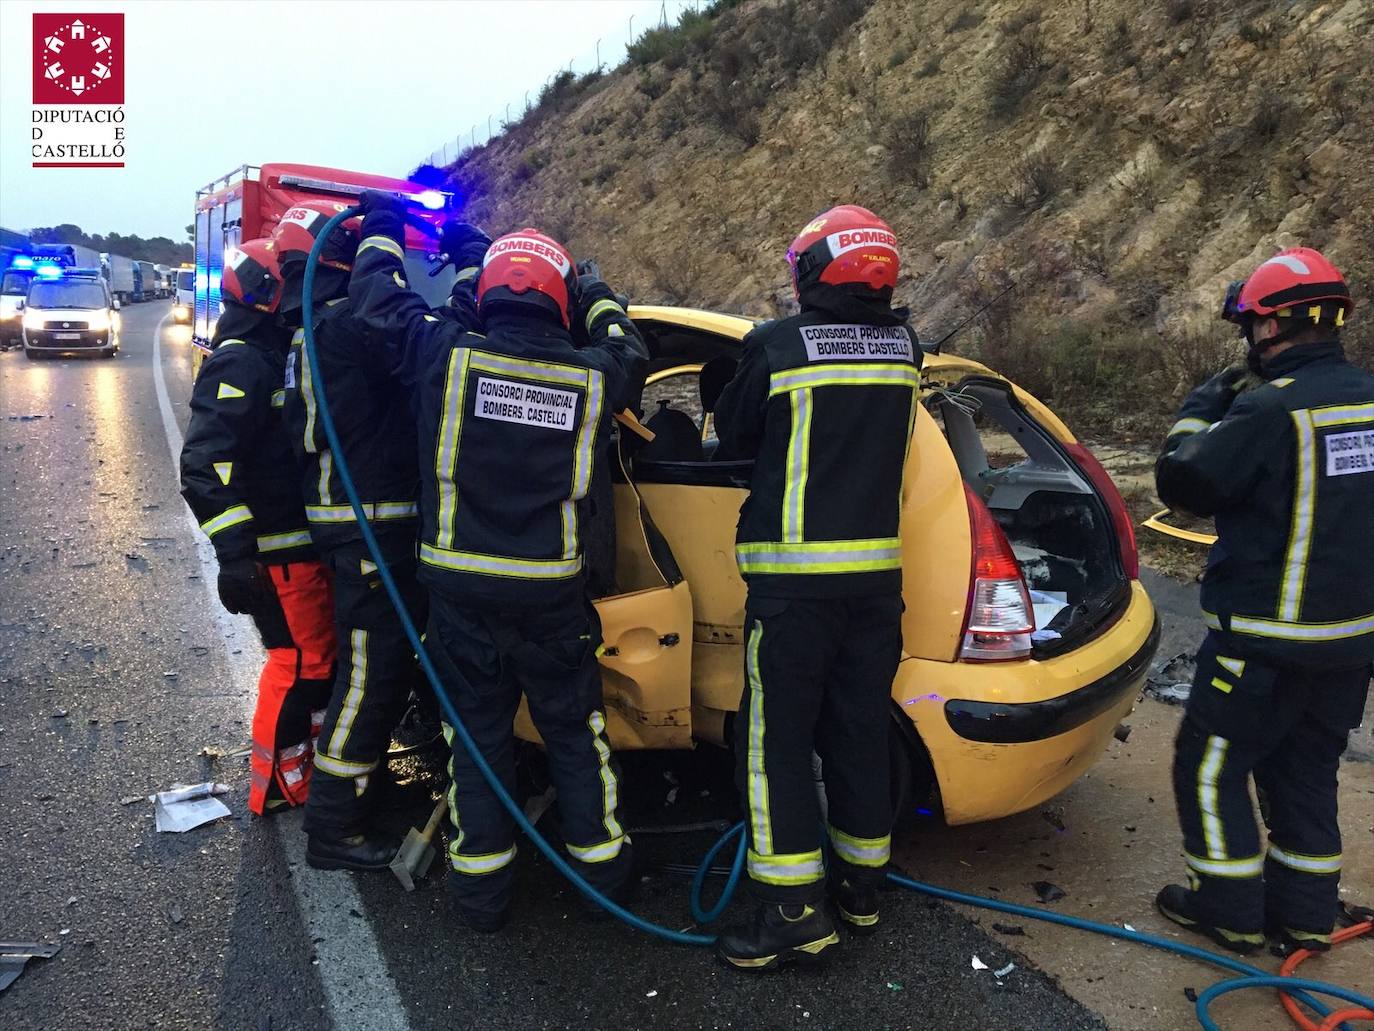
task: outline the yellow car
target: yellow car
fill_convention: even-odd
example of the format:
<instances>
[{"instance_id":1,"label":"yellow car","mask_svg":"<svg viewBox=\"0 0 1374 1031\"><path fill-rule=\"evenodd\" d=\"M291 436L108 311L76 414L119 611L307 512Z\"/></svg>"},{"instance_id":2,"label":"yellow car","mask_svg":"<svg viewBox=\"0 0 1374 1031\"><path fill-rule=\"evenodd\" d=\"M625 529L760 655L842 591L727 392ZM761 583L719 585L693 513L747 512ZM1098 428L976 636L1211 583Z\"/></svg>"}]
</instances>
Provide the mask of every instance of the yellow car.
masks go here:
<instances>
[{"instance_id":1,"label":"yellow car","mask_svg":"<svg viewBox=\"0 0 1374 1031\"><path fill-rule=\"evenodd\" d=\"M891 750L896 814L899 818L937 794L949 824L989 820L1031 808L1063 790L1099 758L1120 719L1130 711L1159 641L1153 604L1140 583L1132 524L1119 494L1102 467L1045 405L978 362L950 355L927 355L922 377L924 404L916 419L903 503L904 655L892 688L892 722L875 746ZM687 749L699 741L728 746L742 691L745 587L736 569L733 546L737 515L747 493L750 463L712 460L716 442L698 388L725 375L752 321L700 310L640 306L629 311L650 346L651 364L643 399L653 443L622 447L614 468L614 556L591 574L610 586L596 604L604 629L603 675L610 735L615 748ZM516 731L525 740L539 740L523 708Z\"/></svg>"}]
</instances>

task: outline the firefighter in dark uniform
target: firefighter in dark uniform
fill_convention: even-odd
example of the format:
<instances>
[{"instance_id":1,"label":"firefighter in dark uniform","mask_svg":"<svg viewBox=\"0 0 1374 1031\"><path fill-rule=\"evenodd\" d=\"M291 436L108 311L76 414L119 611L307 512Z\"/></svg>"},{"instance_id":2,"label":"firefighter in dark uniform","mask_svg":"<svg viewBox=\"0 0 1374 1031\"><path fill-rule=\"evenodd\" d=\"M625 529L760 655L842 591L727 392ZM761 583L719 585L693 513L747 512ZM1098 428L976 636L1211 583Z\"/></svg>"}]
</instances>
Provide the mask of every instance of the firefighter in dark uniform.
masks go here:
<instances>
[{"instance_id":1,"label":"firefighter in dark uniform","mask_svg":"<svg viewBox=\"0 0 1374 1031\"><path fill-rule=\"evenodd\" d=\"M267 653L252 723L250 809L258 815L283 804L304 805L311 779L313 742L330 692L335 654L330 577L316 556L307 527L297 478L282 473L295 465L281 416L282 380L290 334L280 326L276 314L282 289L273 243L258 239L226 251L221 286L223 309L216 326L212 352L200 370L191 399L191 417L181 456L182 494L214 546L219 565L218 593L227 611L252 615Z\"/></svg>"},{"instance_id":2,"label":"firefighter in dark uniform","mask_svg":"<svg viewBox=\"0 0 1374 1031\"><path fill-rule=\"evenodd\" d=\"M904 469L919 396L921 352L904 310L891 308L899 264L896 240L888 225L862 207L846 205L827 211L805 227L787 252L801 314L759 326L745 338L741 364L714 407L720 444L733 457L755 459L749 496L742 507L737 534L737 563L747 583L745 686L735 725L737 776L748 809L748 874L759 905L751 923L722 933L718 953L737 968L758 969L795 959L816 960L840 940L827 909L823 835L828 835L834 860L827 879L840 917L858 933L872 932L878 921L877 887L889 857L891 818L887 742L891 686L901 653L902 559L899 525ZM821 757L828 813L824 829L813 777L812 753Z\"/></svg>"},{"instance_id":3,"label":"firefighter in dark uniform","mask_svg":"<svg viewBox=\"0 0 1374 1031\"><path fill-rule=\"evenodd\" d=\"M501 237L486 252L475 293L485 337L437 315L404 283L402 211L390 196L368 193L362 201L368 212L349 291L355 314L380 330L397 357L397 377L415 392L419 426L421 481L420 578L432 592L426 642L465 724L508 789L515 785L513 721L522 691L547 749L566 850L593 886L615 895L627 886L631 845L618 815L618 777L607 738L598 660L601 627L586 595L579 513L591 480L594 454L612 415L637 397L647 353L637 331L605 283L588 275L579 280L565 248L532 229ZM503 925L513 889L514 825L455 738L452 756L450 882L462 919L476 930L495 931ZM568 327L575 318L589 330L589 345L576 350Z\"/></svg>"},{"instance_id":4,"label":"firefighter in dark uniform","mask_svg":"<svg viewBox=\"0 0 1374 1031\"><path fill-rule=\"evenodd\" d=\"M399 843L379 833L370 823L388 746L415 679L415 657L378 574L342 485L319 415L315 384L322 380L333 402L331 411L353 479L385 557L414 619L423 624L426 598L415 577L419 478L415 424L408 393L391 376L390 354L378 333L353 315L347 299L348 279L358 242L358 219L332 232L317 264L313 297L318 368L312 367L302 345L302 290L307 256L325 223L346 206L335 202L307 200L286 211L273 234L285 283L281 315L296 330L287 364L285 415L299 469L311 535L333 577L336 633L341 657L314 759L314 784L305 813L308 864L321 869L385 870Z\"/></svg>"},{"instance_id":5,"label":"firefighter in dark uniform","mask_svg":"<svg viewBox=\"0 0 1374 1031\"><path fill-rule=\"evenodd\" d=\"M1194 391L1184 403L1157 465L1158 492L1168 506L1214 519L1218 535L1203 578L1201 601L1208 630L1176 746L1174 780L1190 886L1165 886L1156 902L1165 916L1240 953L1255 950L1269 933L1281 951L1328 948L1337 910L1342 855L1337 809L1337 768L1350 732L1363 718L1374 651L1374 377L1345 360L1338 333L1353 305L1341 273L1315 249L1281 251L1228 293L1223 316L1240 325L1249 343L1249 367L1264 382L1246 391L1244 366L1226 370ZM1247 787L1253 774L1268 830L1267 847L1258 833Z\"/></svg>"}]
</instances>

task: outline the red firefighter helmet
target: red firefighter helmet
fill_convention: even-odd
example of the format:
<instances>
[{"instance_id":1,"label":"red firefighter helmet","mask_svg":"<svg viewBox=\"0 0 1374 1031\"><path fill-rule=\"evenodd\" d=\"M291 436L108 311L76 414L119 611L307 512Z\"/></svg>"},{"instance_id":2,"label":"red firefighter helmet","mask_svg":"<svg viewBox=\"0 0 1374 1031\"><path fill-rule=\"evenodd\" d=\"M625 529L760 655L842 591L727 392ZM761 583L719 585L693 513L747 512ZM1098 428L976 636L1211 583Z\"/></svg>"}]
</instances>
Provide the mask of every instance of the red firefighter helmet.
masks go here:
<instances>
[{"instance_id":1,"label":"red firefighter helmet","mask_svg":"<svg viewBox=\"0 0 1374 1031\"><path fill-rule=\"evenodd\" d=\"M1353 306L1350 291L1341 273L1323 254L1312 248L1299 247L1284 250L1262 263L1241 287L1234 308L1235 321L1267 316L1304 318L1316 322L1328 322L1340 327Z\"/></svg>"},{"instance_id":2,"label":"red firefighter helmet","mask_svg":"<svg viewBox=\"0 0 1374 1031\"><path fill-rule=\"evenodd\" d=\"M273 237L283 272L289 275L297 263L303 263L328 220L348 208L345 203L323 200L308 200L298 202L283 214L273 233ZM350 271L359 245L360 217L346 221L332 233L321 254L320 264L343 271Z\"/></svg>"},{"instance_id":3,"label":"red firefighter helmet","mask_svg":"<svg viewBox=\"0 0 1374 1031\"><path fill-rule=\"evenodd\" d=\"M486 251L476 293L479 310L492 303L511 302L529 305L558 318L564 327L570 326L570 309L576 281L576 270L571 256L563 246L535 229L527 228L497 238Z\"/></svg>"},{"instance_id":4,"label":"red firefighter helmet","mask_svg":"<svg viewBox=\"0 0 1374 1031\"><path fill-rule=\"evenodd\" d=\"M787 260L792 269L794 287L799 295L802 289L815 283L862 285L876 291L895 289L899 268L899 258L896 238L890 227L871 211L856 205L841 205L819 215L808 224L793 241L787 253Z\"/></svg>"},{"instance_id":5,"label":"red firefighter helmet","mask_svg":"<svg viewBox=\"0 0 1374 1031\"><path fill-rule=\"evenodd\" d=\"M280 301L283 285L275 246L270 239L255 239L225 250L221 282L221 299L249 309L269 313L276 312Z\"/></svg>"}]
</instances>

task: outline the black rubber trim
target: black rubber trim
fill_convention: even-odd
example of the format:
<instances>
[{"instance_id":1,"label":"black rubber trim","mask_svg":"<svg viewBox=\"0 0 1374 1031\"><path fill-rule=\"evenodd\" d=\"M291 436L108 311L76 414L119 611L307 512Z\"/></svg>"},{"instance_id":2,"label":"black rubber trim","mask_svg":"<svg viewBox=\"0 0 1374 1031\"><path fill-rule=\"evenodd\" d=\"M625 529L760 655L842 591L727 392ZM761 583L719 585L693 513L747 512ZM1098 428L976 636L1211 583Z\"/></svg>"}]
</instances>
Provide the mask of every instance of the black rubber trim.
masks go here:
<instances>
[{"instance_id":1,"label":"black rubber trim","mask_svg":"<svg viewBox=\"0 0 1374 1031\"><path fill-rule=\"evenodd\" d=\"M991 703L953 698L945 703L945 715L952 729L960 736L968 740L986 743L1025 743L1047 739L1073 730L1113 707L1126 694L1136 689L1137 680L1156 654L1160 637L1160 625L1157 616L1150 634L1139 650L1121 666L1099 679L1066 695L1038 702L1022 703Z\"/></svg>"}]
</instances>

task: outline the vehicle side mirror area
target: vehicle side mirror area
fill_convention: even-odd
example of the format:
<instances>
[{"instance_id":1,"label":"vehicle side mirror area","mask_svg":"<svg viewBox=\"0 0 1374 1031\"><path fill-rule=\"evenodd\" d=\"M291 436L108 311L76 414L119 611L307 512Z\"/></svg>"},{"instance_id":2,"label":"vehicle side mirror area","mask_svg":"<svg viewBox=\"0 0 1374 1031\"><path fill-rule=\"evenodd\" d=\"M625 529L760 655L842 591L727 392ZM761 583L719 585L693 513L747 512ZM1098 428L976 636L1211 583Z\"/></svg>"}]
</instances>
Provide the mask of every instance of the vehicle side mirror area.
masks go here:
<instances>
[{"instance_id":1,"label":"vehicle side mirror area","mask_svg":"<svg viewBox=\"0 0 1374 1031\"><path fill-rule=\"evenodd\" d=\"M112 310L119 310L121 306L118 298L112 299Z\"/></svg>"},{"instance_id":2,"label":"vehicle side mirror area","mask_svg":"<svg viewBox=\"0 0 1374 1031\"><path fill-rule=\"evenodd\" d=\"M21 312L25 309L26 303L24 299L19 299L16 304L16 311Z\"/></svg>"}]
</instances>

